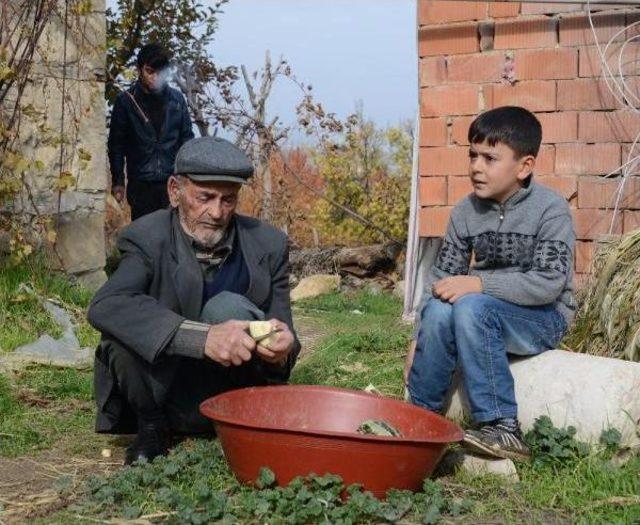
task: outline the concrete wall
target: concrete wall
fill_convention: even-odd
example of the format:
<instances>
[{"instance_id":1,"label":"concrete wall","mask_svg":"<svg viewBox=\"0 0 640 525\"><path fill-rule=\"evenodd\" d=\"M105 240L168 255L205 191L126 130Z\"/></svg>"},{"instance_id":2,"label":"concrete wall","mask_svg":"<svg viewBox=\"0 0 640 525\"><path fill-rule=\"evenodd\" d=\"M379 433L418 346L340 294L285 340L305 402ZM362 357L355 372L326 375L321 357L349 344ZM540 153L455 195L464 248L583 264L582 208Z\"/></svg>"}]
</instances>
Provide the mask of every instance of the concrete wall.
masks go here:
<instances>
[{"instance_id":1,"label":"concrete wall","mask_svg":"<svg viewBox=\"0 0 640 525\"><path fill-rule=\"evenodd\" d=\"M105 0L92 0L89 11L78 11L76 7L83 4L75 0L68 0L66 25L64 20L65 0L59 0L56 11L41 38L35 58L30 82L22 100L22 107L29 107L29 115L22 117L20 131L22 150L29 157L42 161L44 168L30 174L28 178L38 212L43 215L55 215L58 226L56 248L65 269L91 288L99 285L105 278L103 270L105 262L104 220L107 177L104 84L106 35L105 16ZM16 205L16 212L29 215L34 212L31 202L23 197ZM63 192L55 190L61 172L70 174L70 184ZM65 53L65 25L67 28Z\"/></svg>"},{"instance_id":2,"label":"concrete wall","mask_svg":"<svg viewBox=\"0 0 640 525\"><path fill-rule=\"evenodd\" d=\"M495 2L419 0L418 17L421 122L419 167L420 211L419 232L422 237L443 237L452 206L472 190L467 177L468 163L467 130L474 116L487 109L508 104L524 106L536 113L543 126L543 142L536 171L537 181L553 188L567 198L573 210L578 241L575 268L578 282L588 273L596 239L607 233L613 218L612 209L619 178L602 178L625 162L630 145L640 132L640 116L608 93L601 75L601 64L584 6L578 4L500 3ZM593 4L595 31L602 46L621 30L607 56L616 70L618 53L625 39L640 32L639 25L625 32L624 27L640 19L640 7L617 7ZM628 181L621 203L622 211L615 216L613 233L628 232L640 226L640 181L635 176ZM640 39L625 46L624 59L630 85L639 98L640 68L635 60L640 59Z\"/></svg>"}]
</instances>

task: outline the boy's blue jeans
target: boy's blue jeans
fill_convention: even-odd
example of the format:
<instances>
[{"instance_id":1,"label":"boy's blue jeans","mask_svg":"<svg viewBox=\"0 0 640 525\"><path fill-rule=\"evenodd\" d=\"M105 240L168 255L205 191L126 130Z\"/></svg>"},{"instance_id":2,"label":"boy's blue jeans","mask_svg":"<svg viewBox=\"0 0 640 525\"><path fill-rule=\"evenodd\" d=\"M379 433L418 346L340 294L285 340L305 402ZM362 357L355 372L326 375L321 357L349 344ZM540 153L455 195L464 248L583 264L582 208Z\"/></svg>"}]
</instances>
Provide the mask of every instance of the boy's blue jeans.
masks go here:
<instances>
[{"instance_id":1,"label":"boy's blue jeans","mask_svg":"<svg viewBox=\"0 0 640 525\"><path fill-rule=\"evenodd\" d=\"M433 298L428 299L421 313L421 320L414 360L409 376L408 389L413 403L437 412L442 412L445 399L450 387L453 373L458 365L461 369L463 385L470 403L471 415L476 422L486 422L501 418L518 417L513 378L509 368L507 353L526 356L538 354L557 345L567 329L565 320L553 305L537 306L519 306L482 293L465 295L452 304Z\"/></svg>"}]
</instances>

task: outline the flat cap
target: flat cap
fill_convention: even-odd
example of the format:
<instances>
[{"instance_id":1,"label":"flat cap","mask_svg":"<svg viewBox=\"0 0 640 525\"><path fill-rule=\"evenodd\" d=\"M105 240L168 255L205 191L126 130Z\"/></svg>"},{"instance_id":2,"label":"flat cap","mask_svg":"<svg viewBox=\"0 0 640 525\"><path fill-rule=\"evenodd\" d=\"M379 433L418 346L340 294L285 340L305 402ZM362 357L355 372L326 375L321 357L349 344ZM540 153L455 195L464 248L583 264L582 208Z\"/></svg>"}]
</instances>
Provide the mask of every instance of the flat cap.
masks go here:
<instances>
[{"instance_id":1,"label":"flat cap","mask_svg":"<svg viewBox=\"0 0 640 525\"><path fill-rule=\"evenodd\" d=\"M253 167L248 157L243 151L227 140L216 137L199 137L191 140L182 145L176 156L174 174L186 176L195 181L204 182L212 181L246 183L253 174Z\"/></svg>"}]
</instances>

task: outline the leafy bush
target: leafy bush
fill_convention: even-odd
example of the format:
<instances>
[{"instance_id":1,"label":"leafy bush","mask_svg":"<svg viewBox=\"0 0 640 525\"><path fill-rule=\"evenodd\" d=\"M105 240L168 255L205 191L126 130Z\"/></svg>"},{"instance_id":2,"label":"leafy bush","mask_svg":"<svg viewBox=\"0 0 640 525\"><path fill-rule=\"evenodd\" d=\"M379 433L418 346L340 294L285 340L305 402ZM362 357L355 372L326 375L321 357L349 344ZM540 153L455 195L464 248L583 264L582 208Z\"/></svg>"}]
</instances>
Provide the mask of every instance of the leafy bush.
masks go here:
<instances>
[{"instance_id":1,"label":"leafy bush","mask_svg":"<svg viewBox=\"0 0 640 525\"><path fill-rule=\"evenodd\" d=\"M533 429L526 434L525 439L531 449L534 459L534 465L540 465L559 466L587 456L589 452L588 444L577 441L574 437L576 433L575 427L571 426L562 429L554 426L551 420L548 416L542 416L536 419Z\"/></svg>"},{"instance_id":2,"label":"leafy bush","mask_svg":"<svg viewBox=\"0 0 640 525\"><path fill-rule=\"evenodd\" d=\"M397 523L407 515L426 524L439 523L444 516L460 516L470 511L472 504L466 500L448 498L438 482L425 480L423 492L415 494L408 491L390 490L385 501L379 500L358 485L346 487L339 476L332 475L301 477L296 478L285 487L275 487L275 474L267 468L261 469L256 485L257 490L239 484L231 478L219 448L216 444L202 440L179 446L170 456L158 458L150 464L142 464L123 470L109 477L94 477L88 483L86 500L74 507L73 511L106 517L115 515L128 519L136 519L147 514L155 514L165 518L167 523L194 524L215 523L338 524Z\"/></svg>"}]
</instances>

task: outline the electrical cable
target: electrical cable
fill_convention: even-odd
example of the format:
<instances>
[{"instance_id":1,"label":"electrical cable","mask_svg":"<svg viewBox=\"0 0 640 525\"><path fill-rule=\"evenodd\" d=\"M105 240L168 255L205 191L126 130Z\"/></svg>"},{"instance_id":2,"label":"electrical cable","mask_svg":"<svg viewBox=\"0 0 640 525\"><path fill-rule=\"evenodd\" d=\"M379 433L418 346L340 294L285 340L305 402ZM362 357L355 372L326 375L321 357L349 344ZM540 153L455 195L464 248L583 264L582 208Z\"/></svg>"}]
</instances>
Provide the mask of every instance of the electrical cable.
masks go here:
<instances>
[{"instance_id":1,"label":"electrical cable","mask_svg":"<svg viewBox=\"0 0 640 525\"><path fill-rule=\"evenodd\" d=\"M599 42L593 19L593 14L591 8L591 0L587 0L587 15L602 67L601 73L607 87L616 102L624 108L627 108L636 114L640 114L640 107L634 104L640 104L640 98L636 95L626 79L625 65L630 64L636 65L639 61L635 60L623 62L624 55L628 45L635 40L640 39L640 34L626 38L620 47L617 62L618 67L617 78L612 71L607 57L609 49L622 33L627 33L632 28L640 25L640 21L633 22L615 33L608 41L603 50ZM631 145L627 154L627 161L603 177L605 179L620 173L620 180L614 194L613 212L608 234L613 234L617 215L620 210L620 205L628 178L634 175L634 170L640 162L640 155L633 155L640 140L640 131Z\"/></svg>"}]
</instances>

